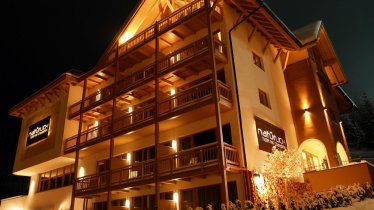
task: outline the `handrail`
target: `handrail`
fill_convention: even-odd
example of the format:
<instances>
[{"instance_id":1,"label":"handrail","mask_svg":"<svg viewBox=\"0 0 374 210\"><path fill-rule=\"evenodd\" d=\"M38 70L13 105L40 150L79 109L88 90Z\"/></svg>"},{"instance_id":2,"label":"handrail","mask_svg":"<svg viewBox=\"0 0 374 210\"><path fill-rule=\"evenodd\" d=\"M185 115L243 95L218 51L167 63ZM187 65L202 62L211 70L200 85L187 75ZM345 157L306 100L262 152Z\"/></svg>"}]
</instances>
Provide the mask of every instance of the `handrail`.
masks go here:
<instances>
[{"instance_id":1,"label":"handrail","mask_svg":"<svg viewBox=\"0 0 374 210\"><path fill-rule=\"evenodd\" d=\"M162 73L171 67L197 55L205 50L208 50L208 37L205 37L192 43L173 52L162 58L158 61L158 70L161 74Z\"/></svg>"},{"instance_id":2,"label":"handrail","mask_svg":"<svg viewBox=\"0 0 374 210\"><path fill-rule=\"evenodd\" d=\"M116 89L119 93L120 92L137 84L147 79L154 77L155 69L155 65L154 63L144 68L143 70L139 71L136 72L122 79L116 83Z\"/></svg>"},{"instance_id":3,"label":"handrail","mask_svg":"<svg viewBox=\"0 0 374 210\"><path fill-rule=\"evenodd\" d=\"M106 123L89 129L84 131L80 134L80 139L79 146L81 146L94 141L102 137L110 134L111 124L112 123ZM75 135L65 140L65 151L67 151L76 147L76 143L78 136L79 135Z\"/></svg>"},{"instance_id":4,"label":"handrail","mask_svg":"<svg viewBox=\"0 0 374 210\"><path fill-rule=\"evenodd\" d=\"M205 1L203 0L196 0L180 8L174 12L170 14L159 22L158 27L158 31L161 32L168 30L172 25L176 24L181 21L187 19L194 14L203 9L205 5Z\"/></svg>"},{"instance_id":5,"label":"handrail","mask_svg":"<svg viewBox=\"0 0 374 210\"><path fill-rule=\"evenodd\" d=\"M153 159L149 160L136 163L120 168L119 168L112 170L111 174L112 178L111 185L115 185L134 180L144 179L153 177L154 173L155 165L155 161L156 160Z\"/></svg>"},{"instance_id":6,"label":"handrail","mask_svg":"<svg viewBox=\"0 0 374 210\"><path fill-rule=\"evenodd\" d=\"M83 108L84 109L85 109L95 103L108 99L113 95L114 85L112 84L108 86L91 94L84 99ZM69 109L69 115L70 117L75 115L75 114L79 113L81 106L81 101L83 100L80 100L80 101L71 105Z\"/></svg>"},{"instance_id":7,"label":"handrail","mask_svg":"<svg viewBox=\"0 0 374 210\"><path fill-rule=\"evenodd\" d=\"M152 103L148 105L147 105L144 107L137 109L136 109L132 112L118 118L114 120L114 131L117 131L122 129L130 125L137 124L146 120L153 118L155 113L154 111L155 105L156 104Z\"/></svg>"}]
</instances>

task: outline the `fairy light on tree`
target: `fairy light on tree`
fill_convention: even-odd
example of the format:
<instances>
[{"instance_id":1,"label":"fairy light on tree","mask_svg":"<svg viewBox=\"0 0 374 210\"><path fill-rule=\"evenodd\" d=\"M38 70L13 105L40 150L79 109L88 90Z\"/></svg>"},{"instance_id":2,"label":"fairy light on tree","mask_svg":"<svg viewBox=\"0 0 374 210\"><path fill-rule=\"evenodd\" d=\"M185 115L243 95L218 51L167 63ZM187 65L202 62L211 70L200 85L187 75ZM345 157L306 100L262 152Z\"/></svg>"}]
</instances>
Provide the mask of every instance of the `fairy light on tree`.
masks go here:
<instances>
[{"instance_id":1,"label":"fairy light on tree","mask_svg":"<svg viewBox=\"0 0 374 210\"><path fill-rule=\"evenodd\" d=\"M292 181L296 181L302 176L303 170L303 164L300 152L296 150L279 150L275 147L273 147L272 152L268 157L264 166L264 172L263 174L266 180L268 199L277 208L279 205L279 201L281 201L286 205L287 209L290 205L289 196L290 192L292 195L292 187L289 187L289 183Z\"/></svg>"}]
</instances>

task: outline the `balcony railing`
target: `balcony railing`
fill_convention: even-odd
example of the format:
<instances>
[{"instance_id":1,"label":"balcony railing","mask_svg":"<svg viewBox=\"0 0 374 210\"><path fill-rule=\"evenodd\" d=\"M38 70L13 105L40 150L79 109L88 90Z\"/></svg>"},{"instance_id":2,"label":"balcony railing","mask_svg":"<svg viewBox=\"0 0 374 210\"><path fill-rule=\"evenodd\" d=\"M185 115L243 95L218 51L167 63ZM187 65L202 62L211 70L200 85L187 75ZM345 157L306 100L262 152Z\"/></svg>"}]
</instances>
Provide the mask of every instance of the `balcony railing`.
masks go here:
<instances>
[{"instance_id":1,"label":"balcony railing","mask_svg":"<svg viewBox=\"0 0 374 210\"><path fill-rule=\"evenodd\" d=\"M113 95L113 89L114 85L110 85L110 86L104 88L90 95L86 98L84 100L83 109L85 110L90 107L94 106L95 104L97 105L101 102L111 98ZM73 117L79 113L81 105L81 101L78 102L70 106L69 113L69 117Z\"/></svg>"},{"instance_id":2,"label":"balcony railing","mask_svg":"<svg viewBox=\"0 0 374 210\"><path fill-rule=\"evenodd\" d=\"M77 178L75 182L76 188L76 193L81 193L89 191L104 189L108 187L109 185L109 171L108 171L100 173Z\"/></svg>"},{"instance_id":3,"label":"balcony railing","mask_svg":"<svg viewBox=\"0 0 374 210\"><path fill-rule=\"evenodd\" d=\"M158 70L161 74L173 67L189 59L208 51L208 40L210 40L206 37L203 38L193 43L175 51L172 53L159 60L158 65Z\"/></svg>"},{"instance_id":4,"label":"balcony railing","mask_svg":"<svg viewBox=\"0 0 374 210\"><path fill-rule=\"evenodd\" d=\"M208 167L214 166L218 166L219 162L218 163L219 155L219 148L217 143L209 144L182 151L159 159L158 164L158 168L159 176L176 175L187 171L189 172L193 171L197 169L200 171Z\"/></svg>"},{"instance_id":5,"label":"balcony railing","mask_svg":"<svg viewBox=\"0 0 374 210\"><path fill-rule=\"evenodd\" d=\"M142 108L136 109L132 112L120 117L114 121L114 132L120 131L120 130L128 128L128 127L137 125L154 118L155 110L154 112L155 107L154 103L152 103Z\"/></svg>"},{"instance_id":6,"label":"balcony railing","mask_svg":"<svg viewBox=\"0 0 374 210\"><path fill-rule=\"evenodd\" d=\"M232 146L233 145L227 144L225 142L224 147L224 152L226 159L226 165L239 166L240 162L239 161L239 153L236 147Z\"/></svg>"},{"instance_id":7,"label":"balcony railing","mask_svg":"<svg viewBox=\"0 0 374 210\"><path fill-rule=\"evenodd\" d=\"M105 139L105 137L109 136L111 132L111 124L105 124L98 126L87 130L81 133L80 138L79 146L83 146L87 145L91 143L98 142L101 140ZM78 136L79 135L75 135L65 140L65 152L75 149Z\"/></svg>"},{"instance_id":8,"label":"balcony railing","mask_svg":"<svg viewBox=\"0 0 374 210\"><path fill-rule=\"evenodd\" d=\"M188 19L195 14L204 9L205 4L204 0L197 0L183 7L172 13L159 22L158 29L158 31L162 33L162 32L167 30L177 24L183 21Z\"/></svg>"},{"instance_id":9,"label":"balcony railing","mask_svg":"<svg viewBox=\"0 0 374 210\"><path fill-rule=\"evenodd\" d=\"M155 71L154 64L153 64L146 67L142 70L128 76L121 80L116 83L116 90L119 94L128 90L131 88L132 88L138 84L140 84L149 79L153 78L154 76Z\"/></svg>"},{"instance_id":10,"label":"balcony railing","mask_svg":"<svg viewBox=\"0 0 374 210\"><path fill-rule=\"evenodd\" d=\"M160 108L159 113L162 114L169 112L189 106L196 104L209 99L213 99L213 82L210 80L202 83L198 85L185 90L174 95L168 97L159 102L159 106ZM219 96L229 102L232 102L231 91L229 87L225 84L219 81L218 88Z\"/></svg>"},{"instance_id":11,"label":"balcony railing","mask_svg":"<svg viewBox=\"0 0 374 210\"><path fill-rule=\"evenodd\" d=\"M192 17L197 13L204 10L205 6L205 0L196 0L177 10L169 15L163 19L158 23L158 28L159 34L169 30L184 21ZM134 49L139 46L143 45L155 37L155 30L154 32L155 25L151 25L151 26L141 32L130 39L124 43L120 45L119 50L120 55L121 55ZM222 9L217 6L214 10L216 14L222 15ZM112 55L116 53L114 49L111 53L112 56L109 56L108 64L116 58ZM214 1L210 0L210 4L213 5Z\"/></svg>"},{"instance_id":12,"label":"balcony railing","mask_svg":"<svg viewBox=\"0 0 374 210\"><path fill-rule=\"evenodd\" d=\"M192 176L207 173L213 171L218 171L219 167L219 146L217 142L214 143L208 144L202 146L196 147L159 158L157 168L158 166L158 175L160 178L164 177L173 176L174 179L183 176ZM130 186L153 183L154 182L155 166L155 159L132 164L121 168L115 169L111 171L111 187L123 187ZM108 186L109 172L103 172L105 173L95 174L78 178L76 180L76 187L78 193L102 189ZM224 147L226 168L230 165L239 166L239 156L237 148L231 145L225 144Z\"/></svg>"},{"instance_id":13,"label":"balcony railing","mask_svg":"<svg viewBox=\"0 0 374 210\"><path fill-rule=\"evenodd\" d=\"M143 183L147 180L153 181L154 174L155 170L155 160L148 160L150 161L145 161L137 163L132 164L122 168L116 169L112 171L112 177L111 182L112 186L129 183L141 180Z\"/></svg>"}]
</instances>

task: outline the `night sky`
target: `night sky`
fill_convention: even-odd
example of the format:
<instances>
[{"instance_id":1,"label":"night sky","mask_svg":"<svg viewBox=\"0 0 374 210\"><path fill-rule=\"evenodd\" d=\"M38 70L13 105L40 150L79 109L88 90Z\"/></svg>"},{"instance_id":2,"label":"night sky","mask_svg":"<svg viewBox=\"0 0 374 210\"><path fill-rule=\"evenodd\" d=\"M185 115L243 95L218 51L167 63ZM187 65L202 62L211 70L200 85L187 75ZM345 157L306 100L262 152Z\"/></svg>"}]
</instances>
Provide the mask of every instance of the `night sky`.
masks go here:
<instances>
[{"instance_id":1,"label":"night sky","mask_svg":"<svg viewBox=\"0 0 374 210\"><path fill-rule=\"evenodd\" d=\"M14 182L23 183L17 178L10 176L12 168L20 124L21 120L7 116L7 110L70 69L77 69L83 71L88 71L94 66L125 20L138 1L134 0L99 1L55 1L41 0L25 1L3 0L0 7L1 39L1 88L3 95L0 104L0 162L1 166L0 189L0 198L14 195L12 188L16 194L23 191L16 189L20 187L13 184ZM315 0L311 1L289 0L266 0L274 12L288 25L291 30L317 20L323 20L350 83L342 87L355 99L365 92L374 99L374 71L372 64L374 57L374 42L370 39L374 38L374 14L372 10L374 2L367 0L350 1L346 0Z\"/></svg>"}]
</instances>

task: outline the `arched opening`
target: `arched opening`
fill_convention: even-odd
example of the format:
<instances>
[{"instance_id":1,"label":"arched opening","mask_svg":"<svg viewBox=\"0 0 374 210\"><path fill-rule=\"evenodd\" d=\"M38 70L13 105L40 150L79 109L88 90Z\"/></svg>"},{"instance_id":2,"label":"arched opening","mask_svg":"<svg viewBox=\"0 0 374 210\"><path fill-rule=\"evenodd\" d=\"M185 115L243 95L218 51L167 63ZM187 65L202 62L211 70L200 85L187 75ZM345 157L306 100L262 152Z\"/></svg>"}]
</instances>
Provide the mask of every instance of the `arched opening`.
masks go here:
<instances>
[{"instance_id":1,"label":"arched opening","mask_svg":"<svg viewBox=\"0 0 374 210\"><path fill-rule=\"evenodd\" d=\"M349 163L349 160L346 152L343 146L340 142L337 142L336 151L337 149L337 159L339 163L339 165L345 165Z\"/></svg>"},{"instance_id":2,"label":"arched opening","mask_svg":"<svg viewBox=\"0 0 374 210\"><path fill-rule=\"evenodd\" d=\"M325 145L320 140L316 139L308 139L303 142L299 147L299 151L301 151L303 163L305 171L321 170L329 168L328 157Z\"/></svg>"}]
</instances>

